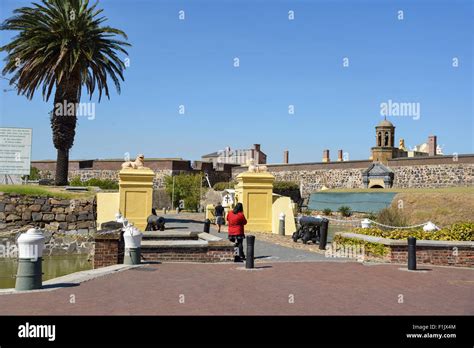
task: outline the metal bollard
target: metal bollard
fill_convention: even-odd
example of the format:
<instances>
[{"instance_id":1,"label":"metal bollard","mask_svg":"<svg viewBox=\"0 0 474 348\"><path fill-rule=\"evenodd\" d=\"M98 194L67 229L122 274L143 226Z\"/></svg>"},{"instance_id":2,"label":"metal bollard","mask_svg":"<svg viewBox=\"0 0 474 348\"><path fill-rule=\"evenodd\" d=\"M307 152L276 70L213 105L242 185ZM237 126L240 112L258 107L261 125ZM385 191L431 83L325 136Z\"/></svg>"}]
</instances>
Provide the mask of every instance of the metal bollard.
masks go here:
<instances>
[{"instance_id":1,"label":"metal bollard","mask_svg":"<svg viewBox=\"0 0 474 348\"><path fill-rule=\"evenodd\" d=\"M125 244L124 264L131 265L141 264L141 242L143 234L136 228L132 225L128 225L125 229L123 236Z\"/></svg>"},{"instance_id":2,"label":"metal bollard","mask_svg":"<svg viewBox=\"0 0 474 348\"><path fill-rule=\"evenodd\" d=\"M206 219L204 223L204 227L203 232L210 233L210 229L211 221L208 219Z\"/></svg>"},{"instance_id":3,"label":"metal bollard","mask_svg":"<svg viewBox=\"0 0 474 348\"><path fill-rule=\"evenodd\" d=\"M284 236L285 234L285 215L284 213L280 213L279 218L279 235Z\"/></svg>"},{"instance_id":4,"label":"metal bollard","mask_svg":"<svg viewBox=\"0 0 474 348\"><path fill-rule=\"evenodd\" d=\"M32 228L27 231L28 232L22 234L18 239L18 254L19 254L17 274L15 288L17 290L29 290L40 289L42 286L42 255L44 247L44 241L45 239L42 231L38 229Z\"/></svg>"},{"instance_id":5,"label":"metal bollard","mask_svg":"<svg viewBox=\"0 0 474 348\"><path fill-rule=\"evenodd\" d=\"M329 220L325 218L323 218L321 223L320 232L321 233L320 237L319 248L320 250L324 250L326 249L327 239L328 230Z\"/></svg>"},{"instance_id":6,"label":"metal bollard","mask_svg":"<svg viewBox=\"0 0 474 348\"><path fill-rule=\"evenodd\" d=\"M246 237L247 241L247 246L246 265L246 269L253 269L254 267L254 252L255 236L251 235L250 235Z\"/></svg>"},{"instance_id":7,"label":"metal bollard","mask_svg":"<svg viewBox=\"0 0 474 348\"><path fill-rule=\"evenodd\" d=\"M416 270L416 238L412 237L408 237L408 270Z\"/></svg>"}]
</instances>

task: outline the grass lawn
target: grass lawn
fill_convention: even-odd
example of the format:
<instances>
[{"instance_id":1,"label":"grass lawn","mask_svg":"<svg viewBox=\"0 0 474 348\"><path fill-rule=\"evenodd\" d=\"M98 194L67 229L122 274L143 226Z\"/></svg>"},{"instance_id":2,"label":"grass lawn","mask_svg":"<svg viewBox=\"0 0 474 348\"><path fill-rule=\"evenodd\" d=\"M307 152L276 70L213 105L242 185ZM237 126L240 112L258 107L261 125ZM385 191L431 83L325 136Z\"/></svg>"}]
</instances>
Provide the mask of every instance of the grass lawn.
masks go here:
<instances>
[{"instance_id":1,"label":"grass lawn","mask_svg":"<svg viewBox=\"0 0 474 348\"><path fill-rule=\"evenodd\" d=\"M403 211L407 215L409 224L418 224L429 220L441 227L445 227L457 222L463 222L474 221L474 187L453 187L451 188L417 188L395 189L333 189L321 192L395 192L397 193L393 200L392 205L396 207L400 200L403 204Z\"/></svg>"},{"instance_id":2,"label":"grass lawn","mask_svg":"<svg viewBox=\"0 0 474 348\"><path fill-rule=\"evenodd\" d=\"M55 197L63 199L84 198L88 198L94 196L95 192L91 191L83 192L70 192L66 191L61 187L48 186L28 185L0 185L0 192L9 193L13 193L32 196L42 196Z\"/></svg>"}]
</instances>

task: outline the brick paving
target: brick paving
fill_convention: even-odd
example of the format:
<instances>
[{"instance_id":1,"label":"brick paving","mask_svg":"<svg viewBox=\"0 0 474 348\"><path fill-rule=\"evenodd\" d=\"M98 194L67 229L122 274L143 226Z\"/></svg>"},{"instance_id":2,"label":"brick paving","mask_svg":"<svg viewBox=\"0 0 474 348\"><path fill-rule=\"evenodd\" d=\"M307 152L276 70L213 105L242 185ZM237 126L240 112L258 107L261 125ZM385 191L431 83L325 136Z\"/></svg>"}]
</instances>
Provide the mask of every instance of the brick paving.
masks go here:
<instances>
[{"instance_id":1,"label":"brick paving","mask_svg":"<svg viewBox=\"0 0 474 348\"><path fill-rule=\"evenodd\" d=\"M246 271L241 264L230 263L218 264L176 263L148 264L138 268L110 274L72 286L49 291L0 295L0 314L5 315L213 315L445 315L474 315L474 269L422 266L426 271L408 272L399 265L381 264L363 264L355 262L330 262L313 246L304 246L307 250L286 247L262 234L256 234L256 269ZM167 215L169 229L194 230L201 231L203 226L195 214L180 214L180 217ZM70 303L71 295L74 295L75 303Z\"/></svg>"},{"instance_id":2,"label":"brick paving","mask_svg":"<svg viewBox=\"0 0 474 348\"><path fill-rule=\"evenodd\" d=\"M327 262L259 263L256 269L248 271L238 264L194 264L172 263L147 265L140 268L112 274L82 283L78 286L42 292L0 295L1 315L140 315L334 315L474 315L474 270L434 267L425 272L407 272L394 265L365 265L354 262L343 263ZM71 294L75 296L75 304L70 303ZM404 303L399 303L401 295Z\"/></svg>"}]
</instances>

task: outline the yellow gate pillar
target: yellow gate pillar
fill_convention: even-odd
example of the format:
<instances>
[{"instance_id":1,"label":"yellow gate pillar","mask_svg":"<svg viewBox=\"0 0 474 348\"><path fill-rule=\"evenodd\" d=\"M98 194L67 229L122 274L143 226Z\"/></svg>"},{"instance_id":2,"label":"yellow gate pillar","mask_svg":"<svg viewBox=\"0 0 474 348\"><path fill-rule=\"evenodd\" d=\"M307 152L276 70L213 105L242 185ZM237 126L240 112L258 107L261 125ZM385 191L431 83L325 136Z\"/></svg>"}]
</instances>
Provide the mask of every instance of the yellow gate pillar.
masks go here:
<instances>
[{"instance_id":1,"label":"yellow gate pillar","mask_svg":"<svg viewBox=\"0 0 474 348\"><path fill-rule=\"evenodd\" d=\"M119 208L122 215L135 225L139 229L143 231L146 227L147 221L147 217L151 214L153 191L153 182L154 174L153 170L147 168L135 169L128 169L122 169L119 173L119 190L120 200Z\"/></svg>"},{"instance_id":2,"label":"yellow gate pillar","mask_svg":"<svg viewBox=\"0 0 474 348\"><path fill-rule=\"evenodd\" d=\"M245 227L245 231L268 232L272 233L272 204L273 200L272 196L273 190L273 183L275 179L273 175L267 172L245 172L237 175L237 183L235 187L236 193L236 200L243 204L244 214L248 222Z\"/></svg>"}]
</instances>

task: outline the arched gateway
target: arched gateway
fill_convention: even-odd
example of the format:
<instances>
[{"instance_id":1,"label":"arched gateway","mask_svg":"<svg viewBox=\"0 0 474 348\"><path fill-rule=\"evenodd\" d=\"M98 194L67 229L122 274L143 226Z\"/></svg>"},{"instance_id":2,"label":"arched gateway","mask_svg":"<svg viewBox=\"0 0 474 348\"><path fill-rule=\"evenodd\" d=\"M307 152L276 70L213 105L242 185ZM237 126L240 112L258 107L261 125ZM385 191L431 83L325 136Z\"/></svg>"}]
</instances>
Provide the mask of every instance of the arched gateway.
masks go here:
<instances>
[{"instance_id":1,"label":"arched gateway","mask_svg":"<svg viewBox=\"0 0 474 348\"><path fill-rule=\"evenodd\" d=\"M364 188L391 188L393 184L394 177L394 173L391 169L379 162L374 162L362 173Z\"/></svg>"}]
</instances>

